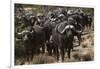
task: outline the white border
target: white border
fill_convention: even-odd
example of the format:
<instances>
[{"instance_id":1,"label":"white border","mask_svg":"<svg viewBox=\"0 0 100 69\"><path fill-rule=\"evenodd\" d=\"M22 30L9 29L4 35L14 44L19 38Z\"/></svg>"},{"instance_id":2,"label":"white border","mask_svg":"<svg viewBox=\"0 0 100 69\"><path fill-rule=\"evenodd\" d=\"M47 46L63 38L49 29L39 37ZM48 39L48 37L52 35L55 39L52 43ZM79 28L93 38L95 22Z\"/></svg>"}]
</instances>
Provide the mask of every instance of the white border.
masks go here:
<instances>
[{"instance_id":1,"label":"white border","mask_svg":"<svg viewBox=\"0 0 100 69\"><path fill-rule=\"evenodd\" d=\"M13 0L14 3L20 3L29 4L33 4L46 5L56 5L60 6L58 5L63 6L68 6L81 7L93 7L94 9L95 5L89 0L84 0L80 2L80 0L75 0L77 1L73 0Z\"/></svg>"},{"instance_id":2,"label":"white border","mask_svg":"<svg viewBox=\"0 0 100 69\"><path fill-rule=\"evenodd\" d=\"M57 0L59 1L55 0L57 1L51 0L49 1L45 0L47 1L41 0L14 0L12 1L11 2L11 28L10 26L11 32L11 64L10 64L12 69L17 69L15 68L21 69L19 68L24 69L32 68L36 69L34 68L39 69L40 68L41 69L41 68L45 69L43 68L47 69L49 67L49 69L51 69L53 66L54 68L55 69L55 66L59 67L57 68L59 69L63 67L65 67L66 69L66 63L55 64L51 64L49 65L49 64L35 65L26 65L18 66L14 66L14 4L16 3L27 4L31 4L44 5L48 5L63 6L68 6L72 7L70 6L74 7L72 6L77 7L88 7L86 8L90 7L88 8L94 8L95 11L95 6L89 2L82 2L86 4L82 4L82 3L78 1L75 3L72 2L75 0L70 0L69 2L62 0L64 1ZM94 64L93 61L91 62L80 62L70 63L72 64L68 63L67 62L67 67L69 69L71 65L72 68L74 68L75 64L77 68L78 64L80 66L84 66L82 65L86 64L86 66L90 66L91 63L91 65Z\"/></svg>"}]
</instances>

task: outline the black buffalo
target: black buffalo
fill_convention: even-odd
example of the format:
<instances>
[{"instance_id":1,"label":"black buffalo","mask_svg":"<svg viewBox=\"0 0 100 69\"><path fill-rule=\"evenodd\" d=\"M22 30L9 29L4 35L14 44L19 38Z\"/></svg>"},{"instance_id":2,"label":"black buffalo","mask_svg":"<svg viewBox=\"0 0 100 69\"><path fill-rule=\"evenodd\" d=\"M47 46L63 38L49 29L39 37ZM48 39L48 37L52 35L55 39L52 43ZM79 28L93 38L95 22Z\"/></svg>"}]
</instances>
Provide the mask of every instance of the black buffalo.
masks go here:
<instances>
[{"instance_id":1,"label":"black buffalo","mask_svg":"<svg viewBox=\"0 0 100 69\"><path fill-rule=\"evenodd\" d=\"M77 30L81 32L77 33L74 34L77 36L77 37L79 41L79 44L80 46L82 32L83 32L83 26L84 28L83 24L83 20L84 21L82 16L77 14L74 14L68 17L68 21L71 21Z\"/></svg>"},{"instance_id":2,"label":"black buffalo","mask_svg":"<svg viewBox=\"0 0 100 69\"><path fill-rule=\"evenodd\" d=\"M24 32L24 36L23 39L25 48L26 56L27 60L32 60L32 59L34 55L35 54L39 54L41 52L40 49L41 47L42 49L43 54L45 51L45 33L44 28L37 25L33 26L34 27L30 26L29 26L27 31Z\"/></svg>"},{"instance_id":3,"label":"black buffalo","mask_svg":"<svg viewBox=\"0 0 100 69\"><path fill-rule=\"evenodd\" d=\"M73 50L73 42L74 36L74 32L77 32L74 26L75 25L72 25L66 21L62 22L61 24L59 24L53 29L52 34L52 40L56 48L55 47L56 51L57 60L59 60L59 56L61 52L61 56L63 62L64 61L65 51L67 48L68 58L70 58L70 53L72 48ZM60 49L60 53L59 51Z\"/></svg>"},{"instance_id":4,"label":"black buffalo","mask_svg":"<svg viewBox=\"0 0 100 69\"><path fill-rule=\"evenodd\" d=\"M23 23L24 23L25 27L30 26L34 26L37 21L37 19L35 15L31 14L26 14L28 15L24 14L21 19L22 19Z\"/></svg>"}]
</instances>

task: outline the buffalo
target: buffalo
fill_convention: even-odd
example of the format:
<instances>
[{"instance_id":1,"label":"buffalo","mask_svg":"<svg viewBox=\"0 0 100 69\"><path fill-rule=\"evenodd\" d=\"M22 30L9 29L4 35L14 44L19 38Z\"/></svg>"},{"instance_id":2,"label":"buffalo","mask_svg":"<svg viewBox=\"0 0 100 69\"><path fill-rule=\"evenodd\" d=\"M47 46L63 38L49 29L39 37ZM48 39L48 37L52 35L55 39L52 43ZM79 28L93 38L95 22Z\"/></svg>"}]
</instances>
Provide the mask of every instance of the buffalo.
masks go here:
<instances>
[{"instance_id":1,"label":"buffalo","mask_svg":"<svg viewBox=\"0 0 100 69\"><path fill-rule=\"evenodd\" d=\"M64 61L65 51L66 50L67 50L68 56L69 59L70 57L71 49L73 49L73 44L74 36L74 32L78 32L75 28L75 26L70 24L69 22L65 21L59 24L53 29L52 34L52 40L56 48L55 47L56 51L57 60L59 60L59 56L61 52L61 57L63 62ZM60 50L60 51L59 52L59 50Z\"/></svg>"},{"instance_id":2,"label":"buffalo","mask_svg":"<svg viewBox=\"0 0 100 69\"><path fill-rule=\"evenodd\" d=\"M45 35L44 28L37 25L32 26L34 27L30 26L28 26L26 31L23 32L24 37L23 38L23 43L25 47L26 56L27 60L32 60L32 59L34 55L35 54L39 54L41 52L40 49L41 47L42 49L43 54L45 51ZM30 59L29 57L30 55Z\"/></svg>"}]
</instances>

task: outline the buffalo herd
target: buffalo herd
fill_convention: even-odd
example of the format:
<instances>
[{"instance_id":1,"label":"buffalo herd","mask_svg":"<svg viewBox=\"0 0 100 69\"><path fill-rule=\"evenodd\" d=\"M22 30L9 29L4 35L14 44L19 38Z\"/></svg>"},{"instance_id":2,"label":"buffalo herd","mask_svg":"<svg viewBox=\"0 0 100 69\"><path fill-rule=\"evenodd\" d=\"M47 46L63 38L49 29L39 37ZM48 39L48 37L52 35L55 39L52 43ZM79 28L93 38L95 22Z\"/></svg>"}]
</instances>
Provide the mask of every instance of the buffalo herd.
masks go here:
<instances>
[{"instance_id":1,"label":"buffalo herd","mask_svg":"<svg viewBox=\"0 0 100 69\"><path fill-rule=\"evenodd\" d=\"M67 56L70 60L71 56L71 50L72 52L74 48L73 43L75 39L76 36L78 40L78 44L80 47L81 37L83 33L85 28L88 27L91 29L93 21L93 14L91 13L87 13L83 11L84 10L80 8L74 9L72 9L58 8L48 12L47 14L43 13L38 13L35 15L27 13L23 13L21 17L21 18L16 16L16 19L20 19L23 20L23 24L25 28L22 32L18 32L14 35L16 35L20 37L16 39L22 39L23 44L25 48L25 53L27 61L32 60L35 54L46 53L46 52L51 56L55 56L55 58L56 58L58 62L60 57L61 57L61 61L63 62L65 57L65 53L67 52Z\"/></svg>"}]
</instances>

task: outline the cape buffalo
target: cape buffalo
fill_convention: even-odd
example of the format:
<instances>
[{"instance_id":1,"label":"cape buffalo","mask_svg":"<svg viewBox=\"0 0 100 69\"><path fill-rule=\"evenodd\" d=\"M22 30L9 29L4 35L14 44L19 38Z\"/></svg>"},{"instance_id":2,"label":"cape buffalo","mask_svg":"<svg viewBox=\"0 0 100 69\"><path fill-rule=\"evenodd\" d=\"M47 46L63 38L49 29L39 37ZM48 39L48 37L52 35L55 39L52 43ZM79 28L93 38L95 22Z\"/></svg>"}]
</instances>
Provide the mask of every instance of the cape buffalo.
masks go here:
<instances>
[{"instance_id":1,"label":"cape buffalo","mask_svg":"<svg viewBox=\"0 0 100 69\"><path fill-rule=\"evenodd\" d=\"M27 60L31 59L32 60L34 54L39 54L40 52L40 48L42 48L42 51L44 54L45 50L45 35L44 28L37 25L36 25L32 27L29 26L28 30L25 32L24 40L24 44L26 51L25 49L26 53ZM29 56L30 56L30 57L29 58Z\"/></svg>"},{"instance_id":2,"label":"cape buffalo","mask_svg":"<svg viewBox=\"0 0 100 69\"><path fill-rule=\"evenodd\" d=\"M73 42L74 36L74 32L77 32L74 26L75 25L72 25L66 21L63 22L59 24L53 29L52 36L53 43L54 43L56 48L56 52L57 60L59 60L59 56L60 54L58 53L62 53L61 54L62 61L64 61L65 52L65 48L66 50L67 48L68 58L70 58L70 53L72 48L73 50ZM59 52L59 50L60 50L60 51Z\"/></svg>"}]
</instances>

